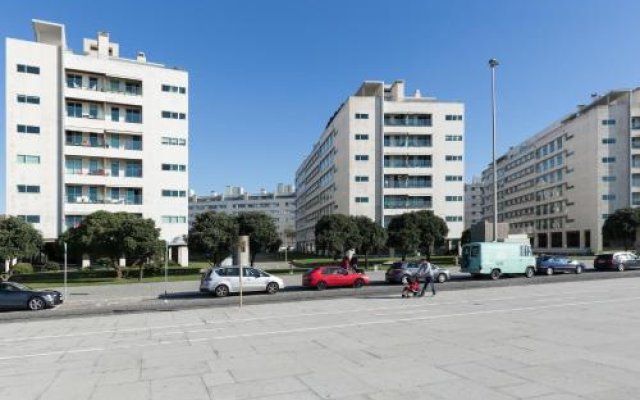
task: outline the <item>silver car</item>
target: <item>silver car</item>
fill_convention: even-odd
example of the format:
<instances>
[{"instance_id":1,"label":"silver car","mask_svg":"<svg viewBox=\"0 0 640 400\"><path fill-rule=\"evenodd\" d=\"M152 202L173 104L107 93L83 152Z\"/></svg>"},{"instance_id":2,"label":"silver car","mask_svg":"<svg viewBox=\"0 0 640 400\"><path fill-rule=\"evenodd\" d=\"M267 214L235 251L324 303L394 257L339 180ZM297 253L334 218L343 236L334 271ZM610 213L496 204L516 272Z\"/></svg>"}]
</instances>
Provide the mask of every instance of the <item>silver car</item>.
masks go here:
<instances>
[{"instance_id":1,"label":"silver car","mask_svg":"<svg viewBox=\"0 0 640 400\"><path fill-rule=\"evenodd\" d=\"M388 283L399 283L406 284L409 277L416 275L419 268L419 263L413 262L394 262L385 273L385 281ZM441 284L451 279L450 272L447 268L441 268L434 264L432 264L434 279ZM418 277L421 282L425 280L423 275Z\"/></svg>"},{"instance_id":2,"label":"silver car","mask_svg":"<svg viewBox=\"0 0 640 400\"><path fill-rule=\"evenodd\" d=\"M238 293L240 290L240 266L227 266L223 267L210 267L203 275L200 286L200 292L211 293L219 297L227 296L230 293ZM263 291L269 294L275 294L281 289L285 287L284 281L280 278L270 274L258 268L252 267L242 267L243 273L242 284L243 292Z\"/></svg>"}]
</instances>

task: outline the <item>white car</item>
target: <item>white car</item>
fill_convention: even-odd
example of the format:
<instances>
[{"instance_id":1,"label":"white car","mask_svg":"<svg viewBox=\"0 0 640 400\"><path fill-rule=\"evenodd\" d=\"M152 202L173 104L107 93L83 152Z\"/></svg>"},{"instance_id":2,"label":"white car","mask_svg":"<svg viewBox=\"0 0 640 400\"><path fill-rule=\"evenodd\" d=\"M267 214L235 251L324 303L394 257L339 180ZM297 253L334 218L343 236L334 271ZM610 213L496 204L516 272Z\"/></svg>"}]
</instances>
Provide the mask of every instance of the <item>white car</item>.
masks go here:
<instances>
[{"instance_id":1,"label":"white car","mask_svg":"<svg viewBox=\"0 0 640 400\"><path fill-rule=\"evenodd\" d=\"M214 294L219 297L227 296L230 293L237 293L240 291L239 266L223 266L219 267L211 267L203 275L200 286L200 291ZM285 287L283 280L258 268L252 267L243 267L243 277L242 282L243 292L258 291L263 291L269 294L275 294L281 289Z\"/></svg>"}]
</instances>

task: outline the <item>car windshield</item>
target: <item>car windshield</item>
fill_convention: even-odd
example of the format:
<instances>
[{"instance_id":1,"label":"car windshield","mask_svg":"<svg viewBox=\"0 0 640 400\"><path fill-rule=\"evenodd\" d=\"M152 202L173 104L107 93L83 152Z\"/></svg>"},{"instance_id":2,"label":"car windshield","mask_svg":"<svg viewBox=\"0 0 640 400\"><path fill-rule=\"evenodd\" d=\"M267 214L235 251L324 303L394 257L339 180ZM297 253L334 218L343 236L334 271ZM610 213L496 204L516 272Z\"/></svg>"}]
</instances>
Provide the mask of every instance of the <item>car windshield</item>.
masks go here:
<instances>
[{"instance_id":1,"label":"car windshield","mask_svg":"<svg viewBox=\"0 0 640 400\"><path fill-rule=\"evenodd\" d=\"M20 290L26 291L30 291L33 289L23 284L15 282L10 282L9 284L19 289Z\"/></svg>"},{"instance_id":2,"label":"car windshield","mask_svg":"<svg viewBox=\"0 0 640 400\"><path fill-rule=\"evenodd\" d=\"M403 265L403 263L399 262L395 262L397 263L393 263L391 267L393 269L402 269Z\"/></svg>"}]
</instances>

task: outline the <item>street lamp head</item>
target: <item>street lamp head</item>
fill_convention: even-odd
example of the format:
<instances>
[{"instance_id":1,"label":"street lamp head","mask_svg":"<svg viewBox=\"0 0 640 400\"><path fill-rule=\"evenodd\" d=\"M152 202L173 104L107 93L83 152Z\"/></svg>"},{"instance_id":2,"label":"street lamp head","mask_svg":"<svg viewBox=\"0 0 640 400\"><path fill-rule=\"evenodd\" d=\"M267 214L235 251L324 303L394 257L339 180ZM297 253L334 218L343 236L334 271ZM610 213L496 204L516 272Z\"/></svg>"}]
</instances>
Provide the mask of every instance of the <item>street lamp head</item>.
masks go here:
<instances>
[{"instance_id":1,"label":"street lamp head","mask_svg":"<svg viewBox=\"0 0 640 400\"><path fill-rule=\"evenodd\" d=\"M491 58L493 59L490 59L488 63L489 63L490 68L494 68L499 65L499 63L497 59Z\"/></svg>"}]
</instances>

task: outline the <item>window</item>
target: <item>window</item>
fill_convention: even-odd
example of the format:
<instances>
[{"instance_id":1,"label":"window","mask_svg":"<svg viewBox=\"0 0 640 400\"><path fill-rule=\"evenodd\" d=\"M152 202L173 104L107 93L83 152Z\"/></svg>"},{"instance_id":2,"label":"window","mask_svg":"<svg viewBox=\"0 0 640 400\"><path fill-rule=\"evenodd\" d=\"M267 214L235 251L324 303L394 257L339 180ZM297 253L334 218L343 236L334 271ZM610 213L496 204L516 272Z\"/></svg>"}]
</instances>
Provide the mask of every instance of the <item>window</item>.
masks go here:
<instances>
[{"instance_id":1,"label":"window","mask_svg":"<svg viewBox=\"0 0 640 400\"><path fill-rule=\"evenodd\" d=\"M78 158L69 158L65 160L65 166L66 174L82 174L82 160Z\"/></svg>"},{"instance_id":2,"label":"window","mask_svg":"<svg viewBox=\"0 0 640 400\"><path fill-rule=\"evenodd\" d=\"M554 248L562 248L563 246L563 236L562 232L553 232L551 235L551 247Z\"/></svg>"},{"instance_id":3,"label":"window","mask_svg":"<svg viewBox=\"0 0 640 400\"><path fill-rule=\"evenodd\" d=\"M34 134L40 134L40 127L38 126L24 125L17 125L17 132L19 133Z\"/></svg>"},{"instance_id":4,"label":"window","mask_svg":"<svg viewBox=\"0 0 640 400\"><path fill-rule=\"evenodd\" d=\"M118 134L111 134L110 137L110 147L117 149L120 147L120 135Z\"/></svg>"},{"instance_id":5,"label":"window","mask_svg":"<svg viewBox=\"0 0 640 400\"><path fill-rule=\"evenodd\" d=\"M67 74L66 79L66 81L67 87L72 88L81 88L82 86L82 76L77 74Z\"/></svg>"},{"instance_id":6,"label":"window","mask_svg":"<svg viewBox=\"0 0 640 400\"><path fill-rule=\"evenodd\" d=\"M81 103L71 102L67 102L67 115L68 117L81 118L82 116L82 105Z\"/></svg>"},{"instance_id":7,"label":"window","mask_svg":"<svg viewBox=\"0 0 640 400\"><path fill-rule=\"evenodd\" d=\"M616 143L616 139L614 138L603 138L602 140L602 144L614 144Z\"/></svg>"},{"instance_id":8,"label":"window","mask_svg":"<svg viewBox=\"0 0 640 400\"><path fill-rule=\"evenodd\" d=\"M462 141L463 139L462 135L446 135L445 137L445 141Z\"/></svg>"},{"instance_id":9,"label":"window","mask_svg":"<svg viewBox=\"0 0 640 400\"><path fill-rule=\"evenodd\" d=\"M78 227L80 224L82 220L82 216L80 215L66 215L65 218L65 226L67 229L72 228Z\"/></svg>"},{"instance_id":10,"label":"window","mask_svg":"<svg viewBox=\"0 0 640 400\"><path fill-rule=\"evenodd\" d=\"M580 246L580 232L578 231L570 231L566 232L566 246L569 248L579 248Z\"/></svg>"},{"instance_id":11,"label":"window","mask_svg":"<svg viewBox=\"0 0 640 400\"><path fill-rule=\"evenodd\" d=\"M186 217L184 216L162 216L162 222L165 223L186 223Z\"/></svg>"},{"instance_id":12,"label":"window","mask_svg":"<svg viewBox=\"0 0 640 400\"><path fill-rule=\"evenodd\" d=\"M36 66L32 66L23 64L18 64L17 67L17 72L22 73L36 74L40 74L40 68Z\"/></svg>"},{"instance_id":13,"label":"window","mask_svg":"<svg viewBox=\"0 0 640 400\"><path fill-rule=\"evenodd\" d=\"M367 197L356 197L355 200L356 203L367 203L369 202L369 198Z\"/></svg>"},{"instance_id":14,"label":"window","mask_svg":"<svg viewBox=\"0 0 640 400\"><path fill-rule=\"evenodd\" d=\"M448 121L462 121L463 118L462 115L445 115L445 120Z\"/></svg>"},{"instance_id":15,"label":"window","mask_svg":"<svg viewBox=\"0 0 640 400\"><path fill-rule=\"evenodd\" d=\"M165 197L186 197L186 191L184 190L175 190L163 189L162 192L162 196Z\"/></svg>"},{"instance_id":16,"label":"window","mask_svg":"<svg viewBox=\"0 0 640 400\"><path fill-rule=\"evenodd\" d=\"M171 119L179 119L183 120L186 119L186 115L185 113L181 113L168 111L162 111L161 114L162 118Z\"/></svg>"},{"instance_id":17,"label":"window","mask_svg":"<svg viewBox=\"0 0 640 400\"><path fill-rule=\"evenodd\" d=\"M186 171L186 165L182 164L162 164L162 170L165 171L178 171L182 172Z\"/></svg>"},{"instance_id":18,"label":"window","mask_svg":"<svg viewBox=\"0 0 640 400\"><path fill-rule=\"evenodd\" d=\"M118 160L115 160L111 161L111 176L116 177L118 177L120 174L120 164Z\"/></svg>"},{"instance_id":19,"label":"window","mask_svg":"<svg viewBox=\"0 0 640 400\"><path fill-rule=\"evenodd\" d=\"M616 176L603 176L602 179L603 182L612 182L616 181Z\"/></svg>"},{"instance_id":20,"label":"window","mask_svg":"<svg viewBox=\"0 0 640 400\"><path fill-rule=\"evenodd\" d=\"M141 84L137 82L125 82L125 93L135 95L140 95L141 93Z\"/></svg>"},{"instance_id":21,"label":"window","mask_svg":"<svg viewBox=\"0 0 640 400\"><path fill-rule=\"evenodd\" d=\"M17 163L22 164L40 164L40 156L34 155L22 155L18 154L17 157Z\"/></svg>"},{"instance_id":22,"label":"window","mask_svg":"<svg viewBox=\"0 0 640 400\"><path fill-rule=\"evenodd\" d=\"M463 201L463 196L445 196L445 201Z\"/></svg>"},{"instance_id":23,"label":"window","mask_svg":"<svg viewBox=\"0 0 640 400\"><path fill-rule=\"evenodd\" d=\"M142 137L138 136L132 136L131 139L126 141L125 144L125 149L130 150L142 150Z\"/></svg>"},{"instance_id":24,"label":"window","mask_svg":"<svg viewBox=\"0 0 640 400\"><path fill-rule=\"evenodd\" d=\"M542 233L538 234L538 247L541 248L547 248L548 246L548 237L546 233Z\"/></svg>"},{"instance_id":25,"label":"window","mask_svg":"<svg viewBox=\"0 0 640 400\"><path fill-rule=\"evenodd\" d=\"M93 90L98 90L98 79L95 77L89 77L89 82L88 89Z\"/></svg>"},{"instance_id":26,"label":"window","mask_svg":"<svg viewBox=\"0 0 640 400\"><path fill-rule=\"evenodd\" d=\"M614 157L603 157L602 159L602 163L614 163L616 160L616 158Z\"/></svg>"},{"instance_id":27,"label":"window","mask_svg":"<svg viewBox=\"0 0 640 400\"><path fill-rule=\"evenodd\" d=\"M360 113L356 113L355 115L355 119L369 119L369 115L368 114Z\"/></svg>"},{"instance_id":28,"label":"window","mask_svg":"<svg viewBox=\"0 0 640 400\"><path fill-rule=\"evenodd\" d=\"M109 90L112 92L119 92L120 90L120 81L116 79L110 79L109 84Z\"/></svg>"},{"instance_id":29,"label":"window","mask_svg":"<svg viewBox=\"0 0 640 400\"><path fill-rule=\"evenodd\" d=\"M591 239L590 230L586 230L584 231L585 243L585 248L590 248L591 246Z\"/></svg>"},{"instance_id":30,"label":"window","mask_svg":"<svg viewBox=\"0 0 640 400\"><path fill-rule=\"evenodd\" d=\"M186 146L186 139L179 138L175 137L162 137L160 142L164 145L173 145Z\"/></svg>"},{"instance_id":31,"label":"window","mask_svg":"<svg viewBox=\"0 0 640 400\"><path fill-rule=\"evenodd\" d=\"M17 102L21 103L36 104L40 104L40 98L37 96L30 96L17 94Z\"/></svg>"},{"instance_id":32,"label":"window","mask_svg":"<svg viewBox=\"0 0 640 400\"><path fill-rule=\"evenodd\" d=\"M446 155L445 158L446 161L462 161L462 155Z\"/></svg>"},{"instance_id":33,"label":"window","mask_svg":"<svg viewBox=\"0 0 640 400\"><path fill-rule=\"evenodd\" d=\"M462 216L446 216L445 219L446 222L462 222L463 218Z\"/></svg>"},{"instance_id":34,"label":"window","mask_svg":"<svg viewBox=\"0 0 640 400\"><path fill-rule=\"evenodd\" d=\"M616 124L616 123L615 119L604 119L606 120L602 120L602 125L605 126L611 126Z\"/></svg>"},{"instance_id":35,"label":"window","mask_svg":"<svg viewBox=\"0 0 640 400\"><path fill-rule=\"evenodd\" d=\"M355 181L358 182L369 182L369 177L367 176L355 176Z\"/></svg>"},{"instance_id":36,"label":"window","mask_svg":"<svg viewBox=\"0 0 640 400\"><path fill-rule=\"evenodd\" d=\"M355 155L355 160L358 161L367 161L369 160L369 156L367 155Z\"/></svg>"},{"instance_id":37,"label":"window","mask_svg":"<svg viewBox=\"0 0 640 400\"><path fill-rule=\"evenodd\" d=\"M432 114L385 114L384 119L384 126L432 126Z\"/></svg>"},{"instance_id":38,"label":"window","mask_svg":"<svg viewBox=\"0 0 640 400\"><path fill-rule=\"evenodd\" d=\"M89 106L89 118L93 119L97 119L98 117L98 105L94 103L90 103Z\"/></svg>"},{"instance_id":39,"label":"window","mask_svg":"<svg viewBox=\"0 0 640 400\"><path fill-rule=\"evenodd\" d=\"M369 135L367 134L356 134L355 136L355 140L369 140Z\"/></svg>"},{"instance_id":40,"label":"window","mask_svg":"<svg viewBox=\"0 0 640 400\"><path fill-rule=\"evenodd\" d=\"M40 193L40 186L38 185L17 185L17 189L19 193Z\"/></svg>"},{"instance_id":41,"label":"window","mask_svg":"<svg viewBox=\"0 0 640 400\"><path fill-rule=\"evenodd\" d=\"M130 123L141 123L142 121L141 114L141 110L139 109L126 109L125 120L125 122Z\"/></svg>"},{"instance_id":42,"label":"window","mask_svg":"<svg viewBox=\"0 0 640 400\"><path fill-rule=\"evenodd\" d=\"M170 92L175 93L186 94L186 87L181 87L164 84L161 85L161 90L164 92Z\"/></svg>"},{"instance_id":43,"label":"window","mask_svg":"<svg viewBox=\"0 0 640 400\"><path fill-rule=\"evenodd\" d=\"M28 223L35 224L40 223L40 215L18 215L18 217Z\"/></svg>"},{"instance_id":44,"label":"window","mask_svg":"<svg viewBox=\"0 0 640 400\"><path fill-rule=\"evenodd\" d=\"M111 107L111 120L114 122L119 122L120 118L120 111L118 107Z\"/></svg>"},{"instance_id":45,"label":"window","mask_svg":"<svg viewBox=\"0 0 640 400\"><path fill-rule=\"evenodd\" d=\"M125 172L125 176L128 177L142 177L142 166L141 162L137 161L127 161L126 163Z\"/></svg>"},{"instance_id":46,"label":"window","mask_svg":"<svg viewBox=\"0 0 640 400\"><path fill-rule=\"evenodd\" d=\"M616 195L614 194L603 194L602 196L602 200L607 201L612 201L616 199Z\"/></svg>"},{"instance_id":47,"label":"window","mask_svg":"<svg viewBox=\"0 0 640 400\"><path fill-rule=\"evenodd\" d=\"M462 181L463 179L463 177L461 176L454 176L448 175L445 177L445 181Z\"/></svg>"}]
</instances>

